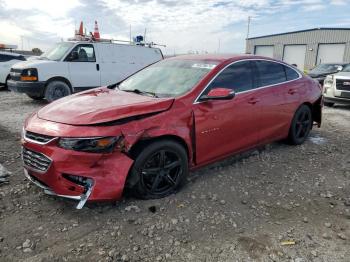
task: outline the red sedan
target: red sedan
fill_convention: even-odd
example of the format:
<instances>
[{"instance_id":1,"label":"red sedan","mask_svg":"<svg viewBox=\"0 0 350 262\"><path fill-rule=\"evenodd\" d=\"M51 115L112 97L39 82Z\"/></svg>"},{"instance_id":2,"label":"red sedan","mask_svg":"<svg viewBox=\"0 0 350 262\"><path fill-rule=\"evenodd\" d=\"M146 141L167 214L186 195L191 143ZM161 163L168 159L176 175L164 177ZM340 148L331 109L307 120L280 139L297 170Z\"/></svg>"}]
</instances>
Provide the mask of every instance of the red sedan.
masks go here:
<instances>
[{"instance_id":1,"label":"red sedan","mask_svg":"<svg viewBox=\"0 0 350 262\"><path fill-rule=\"evenodd\" d=\"M81 208L87 200L119 200L125 188L129 188L136 196L144 199L159 198L173 193L183 185L190 170L219 160L236 153L278 140L286 139L292 144L297 145L304 142L314 124L321 125L322 98L320 86L313 80L287 64L267 58L247 55L237 56L222 56L206 55L176 57L159 62L146 68L117 84L80 93L61 99L48 105L32 115L25 122L23 138L23 156L25 176L50 194L80 200L77 208Z\"/></svg>"}]
</instances>

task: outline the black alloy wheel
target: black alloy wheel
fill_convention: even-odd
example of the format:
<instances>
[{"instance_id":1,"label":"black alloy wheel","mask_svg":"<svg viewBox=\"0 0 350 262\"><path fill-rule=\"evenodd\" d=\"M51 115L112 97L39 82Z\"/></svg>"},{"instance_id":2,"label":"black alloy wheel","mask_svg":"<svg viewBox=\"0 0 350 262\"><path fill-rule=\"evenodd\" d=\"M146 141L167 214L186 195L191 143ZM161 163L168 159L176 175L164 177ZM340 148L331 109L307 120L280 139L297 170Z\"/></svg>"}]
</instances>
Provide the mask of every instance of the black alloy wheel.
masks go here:
<instances>
[{"instance_id":1,"label":"black alloy wheel","mask_svg":"<svg viewBox=\"0 0 350 262\"><path fill-rule=\"evenodd\" d=\"M296 112L292 121L292 122L289 133L289 141L291 144L298 145L302 144L307 138L309 134L313 124L312 113L310 107L306 105L302 105Z\"/></svg>"},{"instance_id":2,"label":"black alloy wheel","mask_svg":"<svg viewBox=\"0 0 350 262\"><path fill-rule=\"evenodd\" d=\"M153 143L144 148L138 156L131 171L133 174L138 176L138 181L133 190L134 195L143 199L152 199L165 197L173 193L185 183L188 171L188 160L186 151L181 145L173 141L161 140Z\"/></svg>"}]
</instances>

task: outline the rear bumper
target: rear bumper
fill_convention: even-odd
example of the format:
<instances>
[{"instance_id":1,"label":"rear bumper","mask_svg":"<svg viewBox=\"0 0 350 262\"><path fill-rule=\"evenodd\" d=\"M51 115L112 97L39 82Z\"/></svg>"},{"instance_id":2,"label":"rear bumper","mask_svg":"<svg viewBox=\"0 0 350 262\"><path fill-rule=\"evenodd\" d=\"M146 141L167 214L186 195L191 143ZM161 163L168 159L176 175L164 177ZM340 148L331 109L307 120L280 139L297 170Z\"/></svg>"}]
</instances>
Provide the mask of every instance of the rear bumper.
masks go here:
<instances>
[{"instance_id":1,"label":"rear bumper","mask_svg":"<svg viewBox=\"0 0 350 262\"><path fill-rule=\"evenodd\" d=\"M350 104L350 99L337 97L329 97L325 96L324 99L325 102L334 103L346 104Z\"/></svg>"},{"instance_id":2,"label":"rear bumper","mask_svg":"<svg viewBox=\"0 0 350 262\"><path fill-rule=\"evenodd\" d=\"M25 82L10 80L8 80L7 84L9 89L14 92L23 93L34 96L39 96L37 97L44 96L46 82Z\"/></svg>"}]
</instances>

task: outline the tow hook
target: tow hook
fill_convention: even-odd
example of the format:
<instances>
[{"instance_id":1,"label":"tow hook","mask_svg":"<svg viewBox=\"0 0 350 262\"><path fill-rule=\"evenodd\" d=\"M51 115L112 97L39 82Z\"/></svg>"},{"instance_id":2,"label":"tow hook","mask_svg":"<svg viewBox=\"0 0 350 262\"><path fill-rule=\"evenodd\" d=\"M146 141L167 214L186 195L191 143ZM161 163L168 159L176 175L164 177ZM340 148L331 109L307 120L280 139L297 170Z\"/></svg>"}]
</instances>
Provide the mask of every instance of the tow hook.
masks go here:
<instances>
[{"instance_id":1,"label":"tow hook","mask_svg":"<svg viewBox=\"0 0 350 262\"><path fill-rule=\"evenodd\" d=\"M80 200L77 206L76 205L76 209L82 209L85 204L90 196L92 192L93 186L93 180L89 179L86 181L85 188L85 193L80 196Z\"/></svg>"}]
</instances>

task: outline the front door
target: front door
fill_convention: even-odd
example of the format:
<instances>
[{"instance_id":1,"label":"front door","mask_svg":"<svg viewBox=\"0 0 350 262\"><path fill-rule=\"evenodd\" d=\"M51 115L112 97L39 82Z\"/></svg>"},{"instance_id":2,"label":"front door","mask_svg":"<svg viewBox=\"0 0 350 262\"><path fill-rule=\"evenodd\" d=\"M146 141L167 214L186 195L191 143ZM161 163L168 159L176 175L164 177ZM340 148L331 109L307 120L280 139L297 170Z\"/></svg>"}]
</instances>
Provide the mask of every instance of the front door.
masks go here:
<instances>
[{"instance_id":1,"label":"front door","mask_svg":"<svg viewBox=\"0 0 350 262\"><path fill-rule=\"evenodd\" d=\"M93 87L97 87L101 85L100 78L100 70L99 65L96 61L96 53L92 44L80 44L73 48L73 49L66 59L69 68L70 78L71 83L75 91L80 91L88 89Z\"/></svg>"},{"instance_id":2,"label":"front door","mask_svg":"<svg viewBox=\"0 0 350 262\"><path fill-rule=\"evenodd\" d=\"M242 61L233 64L222 71L211 83L203 93L203 95L207 94L211 89L220 88L229 88L235 91L236 95L232 100L212 100L202 102L198 101L193 105L193 109L195 118L196 148L196 160L197 164L204 164L226 156L232 153L247 149L255 145L258 140L259 126L259 101L255 94L254 90L256 83L253 73L252 62L248 61Z\"/></svg>"}]
</instances>

